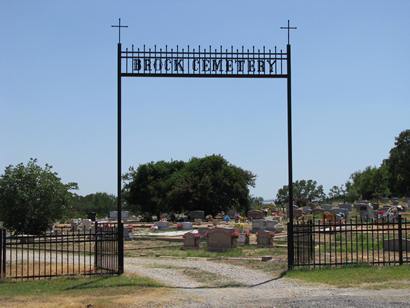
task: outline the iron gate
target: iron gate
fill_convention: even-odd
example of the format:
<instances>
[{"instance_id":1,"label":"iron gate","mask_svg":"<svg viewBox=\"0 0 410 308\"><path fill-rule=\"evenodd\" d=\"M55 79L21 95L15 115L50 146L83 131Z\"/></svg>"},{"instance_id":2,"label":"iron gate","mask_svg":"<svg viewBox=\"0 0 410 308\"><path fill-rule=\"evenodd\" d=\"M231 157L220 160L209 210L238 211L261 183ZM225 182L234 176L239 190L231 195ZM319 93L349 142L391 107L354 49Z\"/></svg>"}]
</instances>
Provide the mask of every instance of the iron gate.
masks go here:
<instances>
[{"instance_id":1,"label":"iron gate","mask_svg":"<svg viewBox=\"0 0 410 308\"><path fill-rule=\"evenodd\" d=\"M118 237L116 225L102 225L96 223L90 230L84 231L62 233L60 234L52 233L41 235L26 235L8 234L5 229L0 229L0 279L31 279L61 276L86 275L118 274Z\"/></svg>"}]
</instances>

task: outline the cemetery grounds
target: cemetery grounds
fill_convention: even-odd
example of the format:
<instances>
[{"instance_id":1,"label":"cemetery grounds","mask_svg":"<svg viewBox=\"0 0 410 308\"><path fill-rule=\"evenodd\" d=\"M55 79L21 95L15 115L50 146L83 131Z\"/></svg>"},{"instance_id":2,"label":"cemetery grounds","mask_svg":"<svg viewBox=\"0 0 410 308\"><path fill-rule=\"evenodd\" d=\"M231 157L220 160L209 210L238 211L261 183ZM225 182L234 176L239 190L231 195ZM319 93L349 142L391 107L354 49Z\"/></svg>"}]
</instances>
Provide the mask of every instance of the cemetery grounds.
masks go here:
<instances>
[{"instance_id":1,"label":"cemetery grounds","mask_svg":"<svg viewBox=\"0 0 410 308\"><path fill-rule=\"evenodd\" d=\"M344 269L328 269L311 271L299 270L286 273L287 259L286 232L275 234L273 248L259 248L256 244L256 235L251 233L249 245L242 245L223 252L209 252L205 241L201 241L199 249L183 249L181 234L172 230L162 230L154 233L141 223L133 232L135 238L125 242L125 275L116 277L60 278L45 280L22 282L8 282L0 284L0 296L3 307L22 307L28 304L32 307L83 307L89 305L96 307L124 306L131 307L159 307L170 306L193 307L234 307L238 306L253 307L269 307L273 305L280 307L327 306L331 304L337 307L351 306L356 307L362 306L387 307L391 306L406 307L410 302L410 267L355 267Z\"/></svg>"}]
</instances>

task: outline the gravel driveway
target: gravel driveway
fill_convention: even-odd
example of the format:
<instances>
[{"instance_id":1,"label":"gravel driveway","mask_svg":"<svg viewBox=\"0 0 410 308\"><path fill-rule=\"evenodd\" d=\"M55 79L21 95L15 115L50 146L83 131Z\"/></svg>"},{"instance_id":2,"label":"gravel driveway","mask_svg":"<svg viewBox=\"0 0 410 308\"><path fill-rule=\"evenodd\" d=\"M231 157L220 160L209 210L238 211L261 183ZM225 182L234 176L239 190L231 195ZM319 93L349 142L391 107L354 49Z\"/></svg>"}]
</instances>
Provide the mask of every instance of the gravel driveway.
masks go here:
<instances>
[{"instance_id":1,"label":"gravel driveway","mask_svg":"<svg viewBox=\"0 0 410 308\"><path fill-rule=\"evenodd\" d=\"M410 294L409 289L392 290L394 289L374 290L333 288L326 286L311 285L284 278L274 277L262 271L249 269L240 266L206 260L199 260L163 258L126 258L126 271L153 278L174 289L173 295L168 298L166 302L160 302L154 299L150 302L140 303L135 303L135 307L317 307L410 307ZM224 279L238 283L244 286L223 288L217 287L203 287L202 283L184 274L183 270L187 268L211 273L216 275L215 280Z\"/></svg>"}]
</instances>

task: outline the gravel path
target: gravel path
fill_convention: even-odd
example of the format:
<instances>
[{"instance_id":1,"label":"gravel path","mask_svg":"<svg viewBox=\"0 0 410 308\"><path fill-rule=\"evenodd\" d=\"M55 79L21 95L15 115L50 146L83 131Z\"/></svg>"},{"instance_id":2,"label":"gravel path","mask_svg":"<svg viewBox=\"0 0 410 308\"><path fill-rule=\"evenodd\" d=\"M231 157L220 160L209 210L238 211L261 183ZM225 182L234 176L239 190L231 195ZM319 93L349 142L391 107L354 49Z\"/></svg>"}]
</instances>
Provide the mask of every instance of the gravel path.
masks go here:
<instances>
[{"instance_id":1,"label":"gravel path","mask_svg":"<svg viewBox=\"0 0 410 308\"><path fill-rule=\"evenodd\" d=\"M182 268L186 268L195 269L206 272L211 273L216 275L218 279L227 282L231 281L246 286L250 286L263 283L271 280L273 276L263 272L249 269L239 266L213 262L206 260L190 259L152 258L126 258L125 263L127 272L137 273L143 276L148 276L160 281L169 286L185 288L196 288L202 284L183 274Z\"/></svg>"},{"instance_id":2,"label":"gravel path","mask_svg":"<svg viewBox=\"0 0 410 308\"><path fill-rule=\"evenodd\" d=\"M177 288L165 303L154 300L148 303L135 303L135 307L272 307L356 307L360 308L369 307L410 307L410 294L409 289L392 290L394 289L376 290L350 289L333 288L323 285L311 285L283 278L274 278L269 274L256 270L249 269L239 266L205 260L154 258L126 258L126 271L136 273L156 279L169 286ZM202 288L201 283L185 275L180 268L189 268L209 272L244 285L244 287L214 288Z\"/></svg>"},{"instance_id":3,"label":"gravel path","mask_svg":"<svg viewBox=\"0 0 410 308\"><path fill-rule=\"evenodd\" d=\"M139 307L275 307L356 307L360 308L369 307L410 307L410 286L406 289L391 289L377 290L332 288L325 285L310 285L283 278L277 279L267 273L246 268L241 266L198 259L144 258L125 258L126 272L135 273L155 279L174 289L166 300L154 298L148 302L136 302L130 306ZM211 274L212 280L205 283L201 280L201 276L195 277L186 274L186 269ZM222 282L240 284L245 287L232 287L226 288L212 287L214 281L216 286ZM50 261L55 259L60 260L65 258L58 254L52 256ZM38 258L37 253L34 253L34 260ZM92 261L86 259L86 264ZM77 258L73 258L76 263Z\"/></svg>"}]
</instances>

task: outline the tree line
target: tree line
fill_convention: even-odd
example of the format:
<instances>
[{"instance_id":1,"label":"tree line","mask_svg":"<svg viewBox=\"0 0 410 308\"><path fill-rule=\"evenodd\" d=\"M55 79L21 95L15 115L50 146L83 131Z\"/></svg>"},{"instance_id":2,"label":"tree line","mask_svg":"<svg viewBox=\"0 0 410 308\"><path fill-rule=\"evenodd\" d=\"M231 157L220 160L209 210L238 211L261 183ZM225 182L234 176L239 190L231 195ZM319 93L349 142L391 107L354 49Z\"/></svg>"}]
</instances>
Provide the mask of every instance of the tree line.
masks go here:
<instances>
[{"instance_id":1,"label":"tree line","mask_svg":"<svg viewBox=\"0 0 410 308\"><path fill-rule=\"evenodd\" d=\"M369 166L362 170L354 172L350 177L345 184L338 186L333 186L327 195L324 193L323 186L312 180L303 180L294 182L294 198L296 205L303 206L317 200L319 202L336 200L352 202L359 199L371 200L386 197L410 197L410 130L404 130L395 139L394 147L390 150L388 158L384 159L378 167L374 166ZM277 202L285 205L288 201L288 186L284 185L278 192L276 198Z\"/></svg>"}]
</instances>

